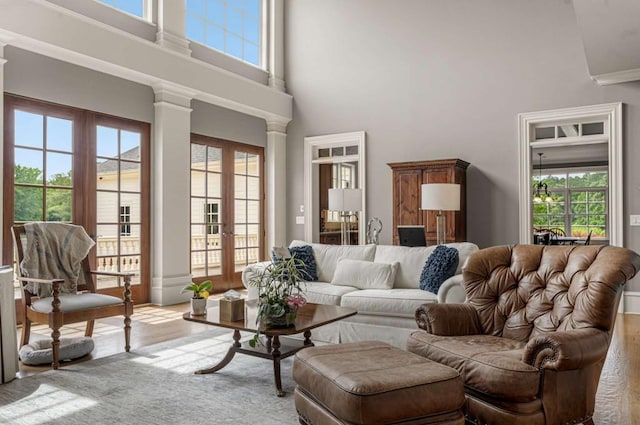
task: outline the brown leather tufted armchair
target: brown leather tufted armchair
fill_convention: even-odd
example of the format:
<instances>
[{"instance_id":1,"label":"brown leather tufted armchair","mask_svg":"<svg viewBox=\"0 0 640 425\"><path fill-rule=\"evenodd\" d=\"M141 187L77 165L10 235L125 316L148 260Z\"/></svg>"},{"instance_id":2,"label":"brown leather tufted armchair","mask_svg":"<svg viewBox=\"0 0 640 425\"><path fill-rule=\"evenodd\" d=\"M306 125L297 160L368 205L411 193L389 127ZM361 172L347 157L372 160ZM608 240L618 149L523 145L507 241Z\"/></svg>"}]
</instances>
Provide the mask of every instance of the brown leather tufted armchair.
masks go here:
<instances>
[{"instance_id":1,"label":"brown leather tufted armchair","mask_svg":"<svg viewBox=\"0 0 640 425\"><path fill-rule=\"evenodd\" d=\"M629 249L609 246L553 246L519 245L494 247L482 250L471 256L463 270L464 283L467 300L464 304L425 304L416 311L416 319L420 328L426 330L413 332L407 342L408 350L457 369L465 383L466 402L465 411L468 422L476 424L520 425L592 423L598 381L609 345L623 286L640 268L640 256Z\"/></svg>"}]
</instances>

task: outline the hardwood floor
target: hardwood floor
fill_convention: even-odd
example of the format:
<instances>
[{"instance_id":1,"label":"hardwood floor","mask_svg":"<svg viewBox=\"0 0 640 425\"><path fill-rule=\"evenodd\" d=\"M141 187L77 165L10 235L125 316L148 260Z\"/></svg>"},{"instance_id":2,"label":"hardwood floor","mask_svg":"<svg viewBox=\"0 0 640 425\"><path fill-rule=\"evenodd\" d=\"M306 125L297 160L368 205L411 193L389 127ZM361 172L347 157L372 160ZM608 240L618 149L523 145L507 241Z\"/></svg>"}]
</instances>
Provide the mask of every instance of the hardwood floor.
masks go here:
<instances>
[{"instance_id":1,"label":"hardwood floor","mask_svg":"<svg viewBox=\"0 0 640 425\"><path fill-rule=\"evenodd\" d=\"M598 401L594 419L596 425L640 425L640 354L640 315L627 315L618 315L612 341L602 373L598 390ZM209 326L182 320L182 314L189 309L188 303L164 307L150 306L137 306L133 317L131 343L133 349L195 333L205 331ZM123 352L124 342L122 318L110 318L97 321L94 330L95 348L90 357L80 360L85 361L91 358L99 358ZM81 336L85 333L83 324L63 328L62 337ZM23 377L36 373L49 370L49 367L29 367L21 364L19 377ZM42 326L37 326L32 329L32 336L37 337L49 338L49 330Z\"/></svg>"}]
</instances>

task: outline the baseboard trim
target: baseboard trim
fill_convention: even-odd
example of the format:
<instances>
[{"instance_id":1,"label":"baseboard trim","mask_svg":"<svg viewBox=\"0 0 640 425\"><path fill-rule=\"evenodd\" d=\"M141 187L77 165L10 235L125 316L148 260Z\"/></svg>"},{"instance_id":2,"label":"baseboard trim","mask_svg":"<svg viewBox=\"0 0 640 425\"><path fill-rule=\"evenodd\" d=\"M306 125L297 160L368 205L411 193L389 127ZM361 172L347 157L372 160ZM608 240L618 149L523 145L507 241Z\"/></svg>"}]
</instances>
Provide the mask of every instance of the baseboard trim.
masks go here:
<instances>
[{"instance_id":1,"label":"baseboard trim","mask_svg":"<svg viewBox=\"0 0 640 425\"><path fill-rule=\"evenodd\" d=\"M625 291L623 294L622 303L623 309L622 307L622 312L626 314L640 314L640 292L636 291Z\"/></svg>"}]
</instances>

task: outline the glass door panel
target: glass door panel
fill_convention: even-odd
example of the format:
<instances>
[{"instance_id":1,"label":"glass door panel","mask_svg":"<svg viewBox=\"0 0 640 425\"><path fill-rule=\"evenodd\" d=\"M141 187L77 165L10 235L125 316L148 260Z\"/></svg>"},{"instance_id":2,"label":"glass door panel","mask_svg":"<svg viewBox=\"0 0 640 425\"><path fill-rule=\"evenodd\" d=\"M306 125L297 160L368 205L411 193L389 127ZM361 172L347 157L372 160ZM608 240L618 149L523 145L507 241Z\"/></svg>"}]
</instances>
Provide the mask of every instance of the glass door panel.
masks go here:
<instances>
[{"instance_id":1,"label":"glass door panel","mask_svg":"<svg viewBox=\"0 0 640 425\"><path fill-rule=\"evenodd\" d=\"M262 236L263 198L262 179L262 148L200 136L192 135L191 151L191 270L195 280L213 279L215 290L219 292L232 287L241 287L241 271L250 263L260 261L263 240Z\"/></svg>"},{"instance_id":2,"label":"glass door panel","mask_svg":"<svg viewBox=\"0 0 640 425\"><path fill-rule=\"evenodd\" d=\"M101 270L135 272L133 295L135 302L147 302L149 279L148 261L149 167L149 124L97 114L93 112L11 95L4 95L7 120L4 154L6 166L14 168L4 181L5 208L13 213L6 214L3 225L6 232L10 232L10 225L32 221L59 221L82 225L97 243L96 248L90 252L92 264ZM123 294L118 279L98 279L97 287L101 292L117 295ZM3 243L3 262L11 262L13 255L13 244L11 238L4 238Z\"/></svg>"},{"instance_id":3,"label":"glass door panel","mask_svg":"<svg viewBox=\"0 0 640 425\"><path fill-rule=\"evenodd\" d=\"M222 281L223 260L222 249L222 218L221 214L223 205L222 190L222 170L221 166L222 148L203 144L191 143L191 274L196 280L214 279L214 284L219 286Z\"/></svg>"},{"instance_id":4,"label":"glass door panel","mask_svg":"<svg viewBox=\"0 0 640 425\"><path fill-rule=\"evenodd\" d=\"M240 272L249 264L258 260L257 253L261 245L260 227L261 223L260 176L260 164L259 155L244 151L236 150L234 154L234 266L235 272Z\"/></svg>"},{"instance_id":5,"label":"glass door panel","mask_svg":"<svg viewBox=\"0 0 640 425\"><path fill-rule=\"evenodd\" d=\"M140 150L142 133L121 128L116 125L96 125L96 231L97 253L96 262L98 270L105 271L130 272L136 274L132 279L132 285L139 285L141 281L142 253L142 240L141 211L143 203L141 190L142 164ZM122 283L119 278L101 278L98 282L98 289L107 289L120 287Z\"/></svg>"}]
</instances>

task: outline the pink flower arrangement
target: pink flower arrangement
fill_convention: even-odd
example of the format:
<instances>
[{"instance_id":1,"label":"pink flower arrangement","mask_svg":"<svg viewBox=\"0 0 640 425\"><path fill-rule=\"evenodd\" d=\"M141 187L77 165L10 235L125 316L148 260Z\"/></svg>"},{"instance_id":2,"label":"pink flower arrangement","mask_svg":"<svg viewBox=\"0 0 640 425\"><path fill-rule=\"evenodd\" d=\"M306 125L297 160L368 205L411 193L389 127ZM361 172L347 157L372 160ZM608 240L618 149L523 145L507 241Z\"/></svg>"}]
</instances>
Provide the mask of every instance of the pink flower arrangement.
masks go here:
<instances>
[{"instance_id":1,"label":"pink flower arrangement","mask_svg":"<svg viewBox=\"0 0 640 425\"><path fill-rule=\"evenodd\" d=\"M286 301L288 305L291 309L296 310L306 304L306 299L300 294L292 294L294 295L289 295L286 299Z\"/></svg>"}]
</instances>

